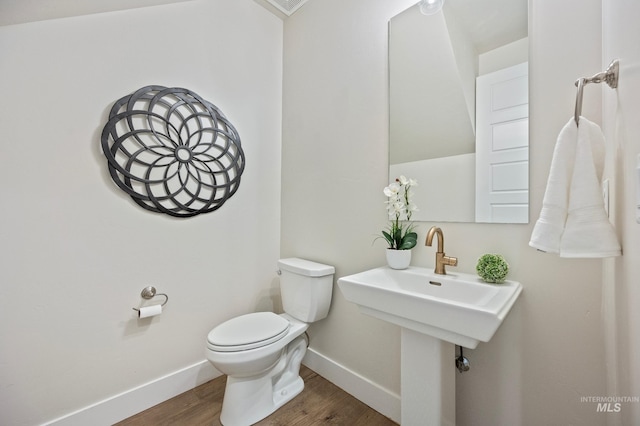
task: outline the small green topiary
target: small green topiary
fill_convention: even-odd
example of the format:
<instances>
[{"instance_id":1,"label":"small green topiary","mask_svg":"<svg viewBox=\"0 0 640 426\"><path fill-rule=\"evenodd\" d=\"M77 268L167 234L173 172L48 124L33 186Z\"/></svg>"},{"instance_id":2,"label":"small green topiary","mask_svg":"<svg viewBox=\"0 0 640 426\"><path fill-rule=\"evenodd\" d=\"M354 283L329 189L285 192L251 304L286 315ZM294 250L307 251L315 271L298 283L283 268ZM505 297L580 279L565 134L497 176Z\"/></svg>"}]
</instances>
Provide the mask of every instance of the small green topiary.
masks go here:
<instances>
[{"instance_id":1,"label":"small green topiary","mask_svg":"<svg viewBox=\"0 0 640 426\"><path fill-rule=\"evenodd\" d=\"M501 254L484 254L479 258L476 267L477 274L486 282L491 283L503 283L509 271L509 265Z\"/></svg>"}]
</instances>

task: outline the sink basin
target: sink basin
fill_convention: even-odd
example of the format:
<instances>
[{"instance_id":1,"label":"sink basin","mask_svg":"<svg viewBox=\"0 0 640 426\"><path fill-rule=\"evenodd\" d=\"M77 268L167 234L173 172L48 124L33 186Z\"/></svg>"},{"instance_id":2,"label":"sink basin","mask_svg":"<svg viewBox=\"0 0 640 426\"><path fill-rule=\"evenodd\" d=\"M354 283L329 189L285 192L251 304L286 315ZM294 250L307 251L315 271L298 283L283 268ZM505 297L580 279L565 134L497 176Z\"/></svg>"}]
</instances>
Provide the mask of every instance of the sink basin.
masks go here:
<instances>
[{"instance_id":1,"label":"sink basin","mask_svg":"<svg viewBox=\"0 0 640 426\"><path fill-rule=\"evenodd\" d=\"M363 313L433 337L471 349L475 348L479 342L488 342L492 337L510 310L522 291L522 285L514 281L506 281L501 284L487 284L475 275L452 272L442 275L435 274L432 269L413 267L402 270L395 270L388 267L381 267L352 275L339 278L338 285L347 300L356 304Z\"/></svg>"}]
</instances>

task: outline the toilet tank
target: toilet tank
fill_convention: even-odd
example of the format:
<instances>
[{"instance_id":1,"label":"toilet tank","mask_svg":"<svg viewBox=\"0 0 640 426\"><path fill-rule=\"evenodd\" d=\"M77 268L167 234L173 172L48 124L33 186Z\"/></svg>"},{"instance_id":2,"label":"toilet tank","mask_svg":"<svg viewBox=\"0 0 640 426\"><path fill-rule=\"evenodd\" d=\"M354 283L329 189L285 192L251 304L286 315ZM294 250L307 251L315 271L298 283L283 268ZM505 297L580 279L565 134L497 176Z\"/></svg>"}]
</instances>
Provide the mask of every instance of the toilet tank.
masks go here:
<instances>
[{"instance_id":1,"label":"toilet tank","mask_svg":"<svg viewBox=\"0 0 640 426\"><path fill-rule=\"evenodd\" d=\"M335 267L298 258L279 259L278 264L280 274L280 285L283 308L286 313L301 321L308 323L323 319L328 315L332 294Z\"/></svg>"}]
</instances>

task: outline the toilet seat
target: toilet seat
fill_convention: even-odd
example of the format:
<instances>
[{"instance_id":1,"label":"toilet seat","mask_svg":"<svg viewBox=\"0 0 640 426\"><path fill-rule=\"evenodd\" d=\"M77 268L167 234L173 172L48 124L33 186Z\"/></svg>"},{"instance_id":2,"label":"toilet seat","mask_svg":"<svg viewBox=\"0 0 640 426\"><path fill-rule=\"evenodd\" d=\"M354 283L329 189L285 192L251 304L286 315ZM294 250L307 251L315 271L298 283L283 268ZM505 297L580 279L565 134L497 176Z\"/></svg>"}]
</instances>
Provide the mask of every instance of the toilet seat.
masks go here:
<instances>
[{"instance_id":1,"label":"toilet seat","mask_svg":"<svg viewBox=\"0 0 640 426\"><path fill-rule=\"evenodd\" d=\"M239 316L231 319L223 323L211 330L207 337L209 350L224 352L233 352L249 350L265 346L275 342L281 339L287 334L290 324L288 320L272 312L259 312Z\"/></svg>"}]
</instances>

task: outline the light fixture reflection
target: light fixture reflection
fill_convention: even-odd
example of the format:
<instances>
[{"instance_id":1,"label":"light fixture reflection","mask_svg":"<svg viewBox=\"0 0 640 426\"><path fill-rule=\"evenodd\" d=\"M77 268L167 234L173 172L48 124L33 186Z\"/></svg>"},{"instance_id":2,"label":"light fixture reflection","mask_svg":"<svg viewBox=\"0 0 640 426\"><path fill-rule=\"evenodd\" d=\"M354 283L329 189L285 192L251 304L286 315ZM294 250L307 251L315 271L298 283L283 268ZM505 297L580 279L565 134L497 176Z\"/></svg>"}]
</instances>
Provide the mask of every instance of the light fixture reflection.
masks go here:
<instances>
[{"instance_id":1,"label":"light fixture reflection","mask_svg":"<svg viewBox=\"0 0 640 426\"><path fill-rule=\"evenodd\" d=\"M445 0L420 0L419 4L420 12L425 15L432 15L438 13L442 8Z\"/></svg>"}]
</instances>

